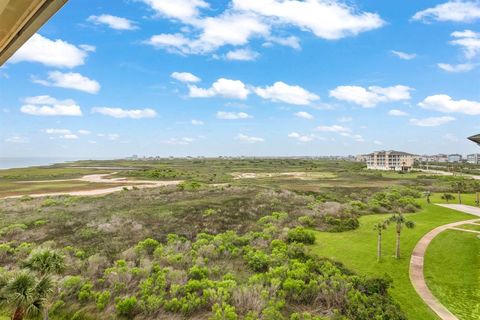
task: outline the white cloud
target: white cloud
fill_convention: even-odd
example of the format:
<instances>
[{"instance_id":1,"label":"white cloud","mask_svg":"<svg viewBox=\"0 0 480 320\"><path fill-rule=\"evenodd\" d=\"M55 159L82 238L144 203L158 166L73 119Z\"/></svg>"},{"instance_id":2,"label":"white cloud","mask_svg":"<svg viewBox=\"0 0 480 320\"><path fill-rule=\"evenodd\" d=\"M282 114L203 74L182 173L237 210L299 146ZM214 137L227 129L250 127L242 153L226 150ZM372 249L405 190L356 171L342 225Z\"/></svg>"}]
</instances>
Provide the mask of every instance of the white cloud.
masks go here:
<instances>
[{"instance_id":1,"label":"white cloud","mask_svg":"<svg viewBox=\"0 0 480 320\"><path fill-rule=\"evenodd\" d=\"M219 119L226 120L230 120L247 119L252 118L252 116L244 112L228 112L220 111L216 113L216 117Z\"/></svg>"},{"instance_id":2,"label":"white cloud","mask_svg":"<svg viewBox=\"0 0 480 320\"><path fill-rule=\"evenodd\" d=\"M416 58L417 55L413 53L411 54L399 51L391 50L391 53L398 57L399 58L403 60L411 60L415 58Z\"/></svg>"},{"instance_id":3,"label":"white cloud","mask_svg":"<svg viewBox=\"0 0 480 320\"><path fill-rule=\"evenodd\" d=\"M58 87L65 88L73 89L89 93L94 94L98 93L101 87L97 81L89 79L88 77L83 76L79 73L67 72L69 73L63 73L59 71L48 72L48 80L33 79L33 82L46 86Z\"/></svg>"},{"instance_id":4,"label":"white cloud","mask_svg":"<svg viewBox=\"0 0 480 320\"><path fill-rule=\"evenodd\" d=\"M13 56L9 61L12 63L16 63L24 61L41 63L47 66L71 68L79 66L84 64L89 51L91 51L92 47L86 48L87 47L76 46L60 39L55 40L51 40L38 34L34 34Z\"/></svg>"},{"instance_id":5,"label":"white cloud","mask_svg":"<svg viewBox=\"0 0 480 320\"><path fill-rule=\"evenodd\" d=\"M271 100L275 102L282 102L290 104L299 105L308 105L317 100L321 98L317 95L312 93L299 86L295 85L289 85L283 82L279 81L270 86L264 87L266 88L256 87L254 90L256 94L264 99Z\"/></svg>"},{"instance_id":6,"label":"white cloud","mask_svg":"<svg viewBox=\"0 0 480 320\"><path fill-rule=\"evenodd\" d=\"M412 18L414 20L419 20L425 23L432 21L439 21L444 22L448 21L455 22L473 22L480 19L480 2L476 0L472 1L452 0L445 3L424 10L416 13Z\"/></svg>"},{"instance_id":7,"label":"white cloud","mask_svg":"<svg viewBox=\"0 0 480 320\"><path fill-rule=\"evenodd\" d=\"M71 134L71 130L67 129L56 129L51 128L43 130L45 133L53 135L60 135Z\"/></svg>"},{"instance_id":8,"label":"white cloud","mask_svg":"<svg viewBox=\"0 0 480 320\"><path fill-rule=\"evenodd\" d=\"M383 142L379 141L380 140L376 140L372 142L376 145L383 145Z\"/></svg>"},{"instance_id":9,"label":"white cloud","mask_svg":"<svg viewBox=\"0 0 480 320\"><path fill-rule=\"evenodd\" d=\"M82 135L90 135L91 133L91 131L87 130L80 129L82 130L78 130L78 133Z\"/></svg>"},{"instance_id":10,"label":"white cloud","mask_svg":"<svg viewBox=\"0 0 480 320\"><path fill-rule=\"evenodd\" d=\"M480 102L467 100L453 100L450 96L441 94L427 97L417 105L425 109L437 111L444 113L461 113L469 115L480 115Z\"/></svg>"},{"instance_id":11,"label":"white cloud","mask_svg":"<svg viewBox=\"0 0 480 320\"><path fill-rule=\"evenodd\" d=\"M204 124L204 122L200 120L193 119L192 121L191 119L191 124L197 126L205 125Z\"/></svg>"},{"instance_id":12,"label":"white cloud","mask_svg":"<svg viewBox=\"0 0 480 320\"><path fill-rule=\"evenodd\" d=\"M460 46L462 49L466 58L470 60L474 58L480 54L480 32L474 32L470 30L465 30L463 31L452 32L451 36L456 39L450 41L450 44ZM479 4L480 6L480 1Z\"/></svg>"},{"instance_id":13,"label":"white cloud","mask_svg":"<svg viewBox=\"0 0 480 320\"><path fill-rule=\"evenodd\" d=\"M336 99L353 103L360 105L365 108L373 107L382 102L393 102L405 100L409 100L411 97L410 92L414 89L403 85L395 85L397 86L385 87L372 86L365 88L358 86L340 86L330 91L330 96L336 98Z\"/></svg>"},{"instance_id":14,"label":"white cloud","mask_svg":"<svg viewBox=\"0 0 480 320\"><path fill-rule=\"evenodd\" d=\"M316 139L317 138L313 135L302 135L296 132L293 132L289 134L288 135L289 138L297 140L298 142L307 143L305 142L310 142Z\"/></svg>"},{"instance_id":15,"label":"white cloud","mask_svg":"<svg viewBox=\"0 0 480 320\"><path fill-rule=\"evenodd\" d=\"M173 1L169 0L143 0L143 2L150 6L157 14L165 17L177 19L183 21L189 21L192 19L197 17L200 9L206 8L210 7L208 3L202 0L177 0Z\"/></svg>"},{"instance_id":16,"label":"white cloud","mask_svg":"<svg viewBox=\"0 0 480 320\"><path fill-rule=\"evenodd\" d=\"M92 108L92 112L116 118L129 118L133 119L152 118L157 116L157 112L154 110L149 108L143 109L136 109L130 110L119 108L103 107Z\"/></svg>"},{"instance_id":17,"label":"white cloud","mask_svg":"<svg viewBox=\"0 0 480 320\"><path fill-rule=\"evenodd\" d=\"M111 15L107 14L104 14L100 15L92 15L86 20L88 21L98 25L101 24L106 25L111 28L117 30L133 30L138 28L133 21L130 20L125 18Z\"/></svg>"},{"instance_id":18,"label":"white cloud","mask_svg":"<svg viewBox=\"0 0 480 320\"><path fill-rule=\"evenodd\" d=\"M470 63L466 63L454 65L443 63L439 63L437 64L439 68L445 71L454 73L467 72L472 70L475 68L475 64Z\"/></svg>"},{"instance_id":19,"label":"white cloud","mask_svg":"<svg viewBox=\"0 0 480 320\"><path fill-rule=\"evenodd\" d=\"M388 112L388 115L398 117L407 116L410 115L406 112L396 109L393 109Z\"/></svg>"},{"instance_id":20,"label":"white cloud","mask_svg":"<svg viewBox=\"0 0 480 320\"><path fill-rule=\"evenodd\" d=\"M442 117L432 117L421 119L410 119L410 122L412 125L424 127L433 127L442 125L457 120L453 117L448 116L444 116Z\"/></svg>"},{"instance_id":21,"label":"white cloud","mask_svg":"<svg viewBox=\"0 0 480 320\"><path fill-rule=\"evenodd\" d=\"M315 128L316 131L323 132L344 133L348 133L352 131L348 128L343 126L337 125L333 125L331 126L319 126Z\"/></svg>"},{"instance_id":22,"label":"white cloud","mask_svg":"<svg viewBox=\"0 0 480 320\"><path fill-rule=\"evenodd\" d=\"M10 143L20 144L24 144L29 142L29 139L24 137L17 136L13 136L5 139L5 142Z\"/></svg>"},{"instance_id":23,"label":"white cloud","mask_svg":"<svg viewBox=\"0 0 480 320\"><path fill-rule=\"evenodd\" d=\"M239 99L243 100L247 98L250 92L244 83L238 80L233 80L221 78L214 82L210 88L206 89L202 88L192 85L189 86L189 96L196 98L205 98L209 97L220 96L226 98L235 99Z\"/></svg>"},{"instance_id":24,"label":"white cloud","mask_svg":"<svg viewBox=\"0 0 480 320\"><path fill-rule=\"evenodd\" d=\"M294 114L296 115L294 116L305 119L310 120L314 119L314 116L309 113L304 111L301 111Z\"/></svg>"},{"instance_id":25,"label":"white cloud","mask_svg":"<svg viewBox=\"0 0 480 320\"><path fill-rule=\"evenodd\" d=\"M385 24L378 14L366 12L358 12L352 7L338 1L318 0L309 0L305 1L291 0L266 0L262 1L254 0L232 0L234 9L255 13L270 19L279 24L295 26L303 30L309 30L317 36L326 39L332 40L354 35L381 27Z\"/></svg>"},{"instance_id":26,"label":"white cloud","mask_svg":"<svg viewBox=\"0 0 480 320\"><path fill-rule=\"evenodd\" d=\"M292 26L305 31L309 31L322 38L331 40L351 36L383 26L384 22L377 13L360 12L353 7L333 0L310 0L306 1L290 0L233 0L231 5L227 9L215 16L201 16L201 10L209 8L208 3L202 0L142 0L161 16L179 20L188 28L182 28L183 33L161 34L155 35L145 42L155 47L182 54L203 54L212 52L223 46L244 46L253 38L264 38L267 44L276 43L300 49L298 38L290 36L280 37L271 34L279 28L278 33Z\"/></svg>"},{"instance_id":27,"label":"white cloud","mask_svg":"<svg viewBox=\"0 0 480 320\"><path fill-rule=\"evenodd\" d=\"M175 145L188 145L194 142L195 140L195 139L188 137L182 137L180 138L172 138L170 139L165 141L166 144Z\"/></svg>"},{"instance_id":28,"label":"white cloud","mask_svg":"<svg viewBox=\"0 0 480 320\"><path fill-rule=\"evenodd\" d=\"M284 38L280 37L276 37L270 36L272 37L268 37L267 41L262 45L265 47L269 47L274 45L272 44L278 44L284 46L290 47L296 50L300 50L301 49L300 40L298 37L294 36L289 36Z\"/></svg>"},{"instance_id":29,"label":"white cloud","mask_svg":"<svg viewBox=\"0 0 480 320\"><path fill-rule=\"evenodd\" d=\"M112 133L110 133L106 135L106 138L111 141L114 141L119 139L120 137L120 135L118 134Z\"/></svg>"},{"instance_id":30,"label":"white cloud","mask_svg":"<svg viewBox=\"0 0 480 320\"><path fill-rule=\"evenodd\" d=\"M260 137L249 136L244 134L239 134L236 136L236 140L240 141L242 143L247 143L251 144L264 142L266 140Z\"/></svg>"},{"instance_id":31,"label":"white cloud","mask_svg":"<svg viewBox=\"0 0 480 320\"><path fill-rule=\"evenodd\" d=\"M172 78L177 80L181 82L188 83L195 83L201 81L201 79L193 74L188 72L173 72L171 75Z\"/></svg>"},{"instance_id":32,"label":"white cloud","mask_svg":"<svg viewBox=\"0 0 480 320\"><path fill-rule=\"evenodd\" d=\"M61 136L58 138L69 140L74 140L78 139L78 136L74 134L68 134Z\"/></svg>"},{"instance_id":33,"label":"white cloud","mask_svg":"<svg viewBox=\"0 0 480 320\"><path fill-rule=\"evenodd\" d=\"M77 105L75 101L70 99L64 100L58 100L54 98L47 95L40 96L28 97L24 99L24 104L21 106L20 111L26 114L40 116L81 116L82 114L80 106Z\"/></svg>"},{"instance_id":34,"label":"white cloud","mask_svg":"<svg viewBox=\"0 0 480 320\"><path fill-rule=\"evenodd\" d=\"M259 56L260 54L257 52L253 51L249 49L236 49L238 50L229 51L225 56L226 60L246 61L252 61L256 60Z\"/></svg>"}]
</instances>

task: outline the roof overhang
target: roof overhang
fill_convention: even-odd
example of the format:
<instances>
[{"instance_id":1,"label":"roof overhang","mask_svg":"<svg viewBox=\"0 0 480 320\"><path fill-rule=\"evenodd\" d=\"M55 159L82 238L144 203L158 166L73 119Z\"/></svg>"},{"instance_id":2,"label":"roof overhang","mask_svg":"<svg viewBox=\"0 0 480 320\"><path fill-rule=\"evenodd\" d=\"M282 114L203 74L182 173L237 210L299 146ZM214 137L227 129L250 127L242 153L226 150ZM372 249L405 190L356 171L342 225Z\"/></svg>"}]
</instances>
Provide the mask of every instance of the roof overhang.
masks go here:
<instances>
[{"instance_id":1,"label":"roof overhang","mask_svg":"<svg viewBox=\"0 0 480 320\"><path fill-rule=\"evenodd\" d=\"M480 134L479 134L472 136L468 138L470 140L480 145Z\"/></svg>"},{"instance_id":2,"label":"roof overhang","mask_svg":"<svg viewBox=\"0 0 480 320\"><path fill-rule=\"evenodd\" d=\"M46 22L69 0L0 0L0 67Z\"/></svg>"}]
</instances>

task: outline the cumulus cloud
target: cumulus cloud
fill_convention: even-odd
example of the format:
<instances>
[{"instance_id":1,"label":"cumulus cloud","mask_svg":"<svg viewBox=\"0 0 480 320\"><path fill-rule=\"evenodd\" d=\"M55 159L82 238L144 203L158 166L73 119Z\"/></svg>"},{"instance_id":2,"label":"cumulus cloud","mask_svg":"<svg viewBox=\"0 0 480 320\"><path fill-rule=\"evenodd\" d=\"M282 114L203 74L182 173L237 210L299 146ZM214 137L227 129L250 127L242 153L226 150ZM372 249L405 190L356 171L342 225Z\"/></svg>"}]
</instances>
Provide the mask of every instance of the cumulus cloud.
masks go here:
<instances>
[{"instance_id":1,"label":"cumulus cloud","mask_svg":"<svg viewBox=\"0 0 480 320\"><path fill-rule=\"evenodd\" d=\"M307 143L305 142L310 142L316 139L315 135L303 135L296 132L293 132L289 134L288 135L289 138L297 140L298 142Z\"/></svg>"},{"instance_id":2,"label":"cumulus cloud","mask_svg":"<svg viewBox=\"0 0 480 320\"><path fill-rule=\"evenodd\" d=\"M253 51L249 49L238 49L236 50L230 51L225 55L225 59L229 60L244 61L252 61L256 60L259 56L260 54L257 52Z\"/></svg>"},{"instance_id":3,"label":"cumulus cloud","mask_svg":"<svg viewBox=\"0 0 480 320\"><path fill-rule=\"evenodd\" d=\"M56 139L54 138L60 139L71 140L75 140L79 138L76 134L72 133L71 130L67 129L60 129L48 128L50 129L41 130L44 132L49 135L54 136L49 139Z\"/></svg>"},{"instance_id":4,"label":"cumulus cloud","mask_svg":"<svg viewBox=\"0 0 480 320\"><path fill-rule=\"evenodd\" d=\"M264 138L258 137L250 136L243 134L239 134L236 136L236 140L240 141L242 143L246 143L251 144L264 142L265 140Z\"/></svg>"},{"instance_id":5,"label":"cumulus cloud","mask_svg":"<svg viewBox=\"0 0 480 320\"><path fill-rule=\"evenodd\" d=\"M82 135L89 135L92 133L88 130L80 129L82 130L78 130L78 133Z\"/></svg>"},{"instance_id":6,"label":"cumulus cloud","mask_svg":"<svg viewBox=\"0 0 480 320\"><path fill-rule=\"evenodd\" d=\"M195 83L201 81L201 79L193 74L188 72L173 72L171 75L172 78L178 81L186 83Z\"/></svg>"},{"instance_id":7,"label":"cumulus cloud","mask_svg":"<svg viewBox=\"0 0 480 320\"><path fill-rule=\"evenodd\" d=\"M192 121L191 119L191 124L197 126L205 125L204 124L204 122L200 120L193 119Z\"/></svg>"},{"instance_id":8,"label":"cumulus cloud","mask_svg":"<svg viewBox=\"0 0 480 320\"><path fill-rule=\"evenodd\" d=\"M410 119L410 122L412 125L424 127L433 127L442 125L457 120L453 117L448 116L444 116L442 117L432 117L421 119Z\"/></svg>"},{"instance_id":9,"label":"cumulus cloud","mask_svg":"<svg viewBox=\"0 0 480 320\"><path fill-rule=\"evenodd\" d=\"M43 130L45 133L53 135L60 135L71 134L71 130L67 129L56 129L51 128Z\"/></svg>"},{"instance_id":10,"label":"cumulus cloud","mask_svg":"<svg viewBox=\"0 0 480 320\"><path fill-rule=\"evenodd\" d=\"M462 22L466 23L473 22L480 19L480 2L475 0L471 1L456 0L452 0L445 3L440 4L434 7L423 10L416 13L411 19L416 20L426 23L433 21L448 22Z\"/></svg>"},{"instance_id":11,"label":"cumulus cloud","mask_svg":"<svg viewBox=\"0 0 480 320\"><path fill-rule=\"evenodd\" d=\"M70 99L64 100L59 100L55 98L45 95L41 96L28 97L23 100L24 104L21 106L20 111L26 114L38 116L81 116L82 112L80 106L77 105L75 101Z\"/></svg>"},{"instance_id":12,"label":"cumulus cloud","mask_svg":"<svg viewBox=\"0 0 480 320\"><path fill-rule=\"evenodd\" d=\"M466 58L470 60L476 57L480 54L480 32L474 32L470 30L465 30L463 31L457 31L452 33L451 35L454 39L450 41L450 44L455 45L461 47L463 51Z\"/></svg>"},{"instance_id":13,"label":"cumulus cloud","mask_svg":"<svg viewBox=\"0 0 480 320\"><path fill-rule=\"evenodd\" d=\"M252 116L244 112L228 112L220 111L216 113L216 117L219 119L226 120L232 120L247 119L252 118Z\"/></svg>"},{"instance_id":14,"label":"cumulus cloud","mask_svg":"<svg viewBox=\"0 0 480 320\"><path fill-rule=\"evenodd\" d=\"M469 63L465 63L453 65L444 63L438 63L437 66L441 69L448 72L455 73L467 72L472 70L475 68L475 64Z\"/></svg>"},{"instance_id":15,"label":"cumulus cloud","mask_svg":"<svg viewBox=\"0 0 480 320\"><path fill-rule=\"evenodd\" d=\"M189 85L189 96L196 98L202 98L213 97L218 96L231 99L239 99L243 100L247 98L250 92L246 86L242 81L221 78L214 82L211 87L206 89L198 87L194 85Z\"/></svg>"},{"instance_id":16,"label":"cumulus cloud","mask_svg":"<svg viewBox=\"0 0 480 320\"><path fill-rule=\"evenodd\" d=\"M84 64L89 51L95 50L93 46L76 46L60 39L55 40L51 40L38 34L34 34L12 57L8 62L15 63L24 61L31 62L35 62L50 66L62 68L73 68Z\"/></svg>"},{"instance_id":17,"label":"cumulus cloud","mask_svg":"<svg viewBox=\"0 0 480 320\"><path fill-rule=\"evenodd\" d=\"M391 50L391 53L399 58L403 60L411 60L415 58L416 58L417 55L414 53L407 53L399 51L393 50Z\"/></svg>"},{"instance_id":18,"label":"cumulus cloud","mask_svg":"<svg viewBox=\"0 0 480 320\"><path fill-rule=\"evenodd\" d=\"M304 111L300 111L300 112L295 113L295 116L300 118L310 120L314 119L314 116L313 115L309 113Z\"/></svg>"},{"instance_id":19,"label":"cumulus cloud","mask_svg":"<svg viewBox=\"0 0 480 320\"><path fill-rule=\"evenodd\" d=\"M171 138L165 141L166 144L175 145L188 145L194 142L195 140L194 138L186 137L183 137L179 138Z\"/></svg>"},{"instance_id":20,"label":"cumulus cloud","mask_svg":"<svg viewBox=\"0 0 480 320\"><path fill-rule=\"evenodd\" d=\"M411 97L410 93L413 89L407 86L401 85L395 85L397 86L385 87L371 86L367 88L359 87L361 86L340 86L330 91L330 96L336 98L336 99L353 103L360 105L365 108L375 107L378 103L395 102L405 100L409 100Z\"/></svg>"},{"instance_id":21,"label":"cumulus cloud","mask_svg":"<svg viewBox=\"0 0 480 320\"><path fill-rule=\"evenodd\" d=\"M37 79L33 79L33 82L46 86L58 87L65 88L73 89L93 94L99 93L101 87L99 83L96 81L84 76L79 73L75 73L71 72L65 73L58 71L48 72L48 80Z\"/></svg>"},{"instance_id":22,"label":"cumulus cloud","mask_svg":"<svg viewBox=\"0 0 480 320\"><path fill-rule=\"evenodd\" d=\"M130 110L119 108L113 107L99 107L91 109L93 113L98 113L103 115L112 117L117 118L129 118L133 119L152 118L157 116L157 112L154 110L149 108L143 109L134 109Z\"/></svg>"},{"instance_id":23,"label":"cumulus cloud","mask_svg":"<svg viewBox=\"0 0 480 320\"><path fill-rule=\"evenodd\" d=\"M295 85L289 85L281 81L275 83L271 86L263 87L265 88L257 87L254 90L256 94L264 99L270 100L276 102L282 102L295 105L308 105L317 100L321 98L317 95L312 93L299 86Z\"/></svg>"},{"instance_id":24,"label":"cumulus cloud","mask_svg":"<svg viewBox=\"0 0 480 320\"><path fill-rule=\"evenodd\" d=\"M104 14L100 15L92 15L88 17L87 21L91 22L97 25L103 24L113 29L118 30L133 30L138 28L133 21L130 20L122 17L115 16L108 14Z\"/></svg>"},{"instance_id":25,"label":"cumulus cloud","mask_svg":"<svg viewBox=\"0 0 480 320\"><path fill-rule=\"evenodd\" d=\"M332 40L356 35L360 33L378 28L385 24L377 13L361 12L353 7L335 0L309 0L305 1L291 0L233 0L226 10L214 16L202 16L201 11L210 7L204 0L180 0L176 1L162 0L142 0L147 4L160 16L180 21L189 28L183 28L183 33L160 34L152 36L146 43L156 47L183 54L202 54L209 53L227 45L234 46L244 46L253 38L264 38L267 44L277 43L299 49L300 45L298 39L294 37L279 37L274 35L289 27L293 27L311 32L321 38Z\"/></svg>"},{"instance_id":26,"label":"cumulus cloud","mask_svg":"<svg viewBox=\"0 0 480 320\"><path fill-rule=\"evenodd\" d=\"M444 113L461 113L469 115L480 115L480 102L468 100L453 100L450 96L441 94L439 95L433 95L426 98L418 104L422 109L432 110Z\"/></svg>"},{"instance_id":27,"label":"cumulus cloud","mask_svg":"<svg viewBox=\"0 0 480 320\"><path fill-rule=\"evenodd\" d=\"M393 109L388 112L388 115L397 117L408 116L408 113L397 109Z\"/></svg>"},{"instance_id":28,"label":"cumulus cloud","mask_svg":"<svg viewBox=\"0 0 480 320\"><path fill-rule=\"evenodd\" d=\"M323 132L342 133L347 133L351 132L351 129L343 126L337 125L332 125L330 126L319 126L315 128L316 131Z\"/></svg>"}]
</instances>

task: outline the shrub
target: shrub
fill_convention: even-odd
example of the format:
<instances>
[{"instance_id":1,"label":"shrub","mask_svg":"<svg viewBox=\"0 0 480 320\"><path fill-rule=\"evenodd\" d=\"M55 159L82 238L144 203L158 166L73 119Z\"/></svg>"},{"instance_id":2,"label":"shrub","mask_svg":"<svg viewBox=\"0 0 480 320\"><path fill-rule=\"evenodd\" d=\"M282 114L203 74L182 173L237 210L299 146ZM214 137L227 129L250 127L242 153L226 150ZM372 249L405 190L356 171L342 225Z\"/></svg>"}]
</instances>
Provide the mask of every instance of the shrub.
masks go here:
<instances>
[{"instance_id":1,"label":"shrub","mask_svg":"<svg viewBox=\"0 0 480 320\"><path fill-rule=\"evenodd\" d=\"M96 302L96 304L97 308L101 311L103 311L108 303L109 303L111 295L110 291L106 290L97 295Z\"/></svg>"},{"instance_id":2,"label":"shrub","mask_svg":"<svg viewBox=\"0 0 480 320\"><path fill-rule=\"evenodd\" d=\"M157 240L150 238L148 238L144 240L139 242L135 248L136 251L139 252L145 252L149 255L152 255L157 247L159 246L159 242Z\"/></svg>"},{"instance_id":3,"label":"shrub","mask_svg":"<svg viewBox=\"0 0 480 320\"><path fill-rule=\"evenodd\" d=\"M54 199L49 198L45 200L44 200L41 205L43 207L48 207L60 205L61 203Z\"/></svg>"},{"instance_id":4,"label":"shrub","mask_svg":"<svg viewBox=\"0 0 480 320\"><path fill-rule=\"evenodd\" d=\"M216 303L212 308L213 314L209 319L210 320L237 320L238 318L237 313L236 315L235 307L225 303L220 304Z\"/></svg>"},{"instance_id":5,"label":"shrub","mask_svg":"<svg viewBox=\"0 0 480 320\"><path fill-rule=\"evenodd\" d=\"M311 231L307 230L302 227L296 227L296 228L289 230L287 236L287 241L290 242L295 242L307 244L311 244L315 243L315 234Z\"/></svg>"},{"instance_id":6,"label":"shrub","mask_svg":"<svg viewBox=\"0 0 480 320\"><path fill-rule=\"evenodd\" d=\"M313 227L315 224L315 219L311 216L302 216L298 218L298 220L303 226L308 227Z\"/></svg>"},{"instance_id":7,"label":"shrub","mask_svg":"<svg viewBox=\"0 0 480 320\"><path fill-rule=\"evenodd\" d=\"M133 318L136 313L137 313L138 309L138 305L137 298L133 296L129 296L131 297L126 297L122 299L121 298L117 299L115 307L118 315L127 317L128 318Z\"/></svg>"},{"instance_id":8,"label":"shrub","mask_svg":"<svg viewBox=\"0 0 480 320\"><path fill-rule=\"evenodd\" d=\"M209 273L208 268L204 267L197 266L195 265L189 269L188 274L189 279L201 280L202 279L207 278Z\"/></svg>"}]
</instances>

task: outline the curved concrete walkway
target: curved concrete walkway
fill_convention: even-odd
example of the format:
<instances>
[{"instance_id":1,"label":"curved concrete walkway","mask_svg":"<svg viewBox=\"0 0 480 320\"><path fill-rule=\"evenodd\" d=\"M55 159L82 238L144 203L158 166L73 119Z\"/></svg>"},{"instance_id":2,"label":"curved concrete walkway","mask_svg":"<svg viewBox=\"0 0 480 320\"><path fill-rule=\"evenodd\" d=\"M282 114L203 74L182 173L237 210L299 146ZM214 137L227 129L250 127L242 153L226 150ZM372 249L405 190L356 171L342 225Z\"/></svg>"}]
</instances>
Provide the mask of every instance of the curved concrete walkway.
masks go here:
<instances>
[{"instance_id":1,"label":"curved concrete walkway","mask_svg":"<svg viewBox=\"0 0 480 320\"><path fill-rule=\"evenodd\" d=\"M417 244L413 251L410 262L410 268L409 272L411 281L416 291L428 306L443 320L458 320L458 318L454 315L444 306L440 303L436 297L432 294L427 285L424 276L424 257L429 244L440 233L450 228L477 221L479 219L472 219L448 224L435 228L424 236ZM474 215L480 217L480 208L463 205L447 204L443 204L438 206L440 206Z\"/></svg>"}]
</instances>

